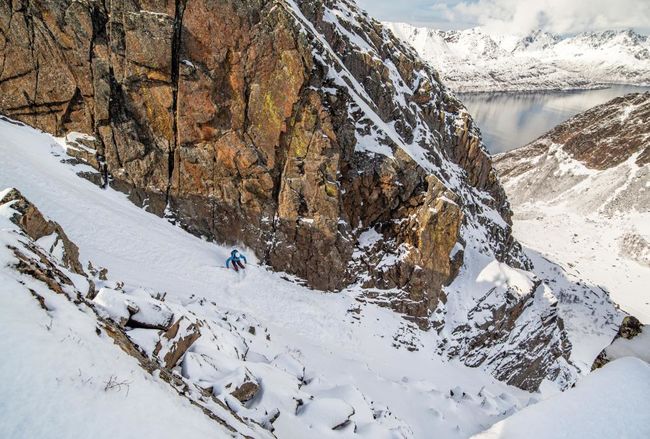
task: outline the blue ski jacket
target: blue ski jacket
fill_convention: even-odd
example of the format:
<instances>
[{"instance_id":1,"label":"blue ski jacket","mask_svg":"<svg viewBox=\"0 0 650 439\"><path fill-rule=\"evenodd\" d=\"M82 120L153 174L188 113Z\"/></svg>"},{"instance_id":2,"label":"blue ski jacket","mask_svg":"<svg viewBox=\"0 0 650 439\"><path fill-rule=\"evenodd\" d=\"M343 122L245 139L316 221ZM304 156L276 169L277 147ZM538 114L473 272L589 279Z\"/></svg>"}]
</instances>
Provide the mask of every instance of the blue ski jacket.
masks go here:
<instances>
[{"instance_id":1,"label":"blue ski jacket","mask_svg":"<svg viewBox=\"0 0 650 439\"><path fill-rule=\"evenodd\" d=\"M231 257L226 260L226 268L229 268L230 263L235 263L241 260L243 260L247 265L247 262L246 257L242 254L238 253L238 251L234 251L231 253Z\"/></svg>"}]
</instances>

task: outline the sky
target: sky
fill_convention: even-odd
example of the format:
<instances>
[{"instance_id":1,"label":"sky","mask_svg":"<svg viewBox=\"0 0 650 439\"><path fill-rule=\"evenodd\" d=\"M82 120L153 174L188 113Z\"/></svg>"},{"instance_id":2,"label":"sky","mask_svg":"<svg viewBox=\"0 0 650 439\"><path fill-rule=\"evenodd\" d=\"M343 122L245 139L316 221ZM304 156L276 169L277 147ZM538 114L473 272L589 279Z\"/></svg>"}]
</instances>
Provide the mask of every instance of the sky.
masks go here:
<instances>
[{"instance_id":1,"label":"sky","mask_svg":"<svg viewBox=\"0 0 650 439\"><path fill-rule=\"evenodd\" d=\"M532 30L539 29L560 34L573 34L586 31L597 31L613 29L632 29L644 34L650 34L650 0L355 0L373 16L383 21L398 21L444 29L463 29L476 26L482 26L495 32L526 33Z\"/></svg>"}]
</instances>

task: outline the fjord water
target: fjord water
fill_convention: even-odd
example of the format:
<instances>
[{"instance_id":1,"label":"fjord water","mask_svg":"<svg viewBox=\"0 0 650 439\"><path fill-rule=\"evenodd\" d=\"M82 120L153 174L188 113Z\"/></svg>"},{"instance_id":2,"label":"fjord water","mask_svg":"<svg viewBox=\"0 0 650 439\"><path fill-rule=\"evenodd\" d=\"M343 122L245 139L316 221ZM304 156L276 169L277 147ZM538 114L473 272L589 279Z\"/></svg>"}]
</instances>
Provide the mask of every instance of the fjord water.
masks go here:
<instances>
[{"instance_id":1,"label":"fjord water","mask_svg":"<svg viewBox=\"0 0 650 439\"><path fill-rule=\"evenodd\" d=\"M527 144L569 118L592 107L602 104L616 97L630 93L650 91L650 87L643 87L624 85L613 85L607 89L548 92L492 93L463 94L458 96L468 109L480 128L487 148L493 154L505 152Z\"/></svg>"}]
</instances>

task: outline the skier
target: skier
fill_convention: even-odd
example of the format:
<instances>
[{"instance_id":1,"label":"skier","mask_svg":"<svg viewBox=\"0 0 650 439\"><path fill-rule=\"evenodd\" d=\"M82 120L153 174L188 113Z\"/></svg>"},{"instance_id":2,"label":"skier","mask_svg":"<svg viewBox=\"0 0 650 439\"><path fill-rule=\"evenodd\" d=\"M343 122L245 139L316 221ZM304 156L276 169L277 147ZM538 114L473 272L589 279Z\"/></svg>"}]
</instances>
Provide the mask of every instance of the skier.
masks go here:
<instances>
[{"instance_id":1,"label":"skier","mask_svg":"<svg viewBox=\"0 0 650 439\"><path fill-rule=\"evenodd\" d=\"M231 257L226 260L226 268L229 268L230 263L232 263L233 268L237 273L241 269L245 269L245 267L241 261L243 258L244 263L248 264L247 263L246 257L238 252L235 248L231 253Z\"/></svg>"}]
</instances>

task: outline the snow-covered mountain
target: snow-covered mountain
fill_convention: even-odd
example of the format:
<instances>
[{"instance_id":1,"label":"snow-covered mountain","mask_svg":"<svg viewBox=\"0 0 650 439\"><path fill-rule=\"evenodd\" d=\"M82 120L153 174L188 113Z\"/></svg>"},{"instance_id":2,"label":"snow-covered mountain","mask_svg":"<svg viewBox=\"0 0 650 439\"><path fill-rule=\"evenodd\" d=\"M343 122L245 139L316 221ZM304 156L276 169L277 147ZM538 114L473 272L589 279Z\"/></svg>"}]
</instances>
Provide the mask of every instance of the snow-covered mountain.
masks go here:
<instances>
[{"instance_id":1,"label":"snow-covered mountain","mask_svg":"<svg viewBox=\"0 0 650 439\"><path fill-rule=\"evenodd\" d=\"M521 246L512 236L509 203L471 117L415 52L348 0L258 1L91 2L65 1L0 4L0 112L0 163L1 277L12 293L3 297L0 351L17 353L2 363L0 393L27 399L25 403L0 406L2 437L101 436L144 437L148 424L162 435L202 437L212 427L216 437L356 437L383 438L468 437L541 398L570 387L590 371L595 359L619 332L625 316L600 287ZM251 265L238 275L221 267L233 245L245 249ZM159 406L166 419L161 425L139 419ZM99 412L102 424L80 422ZM144 413L133 408L151 403Z\"/></svg>"},{"instance_id":2,"label":"snow-covered mountain","mask_svg":"<svg viewBox=\"0 0 650 439\"><path fill-rule=\"evenodd\" d=\"M544 251L547 256L571 264L583 275L609 289L616 302L646 323L650 323L650 307L647 294L647 285L650 275L650 92L620 97L575 116L527 146L496 156L495 163L513 204L517 237L526 244Z\"/></svg>"},{"instance_id":3,"label":"snow-covered mountain","mask_svg":"<svg viewBox=\"0 0 650 439\"><path fill-rule=\"evenodd\" d=\"M631 30L582 33L572 37L564 37L537 30L525 36L489 33L480 28L457 31L444 31L400 23L384 23L397 37L408 43L427 61L438 70L444 83L452 89L461 92L556 90L597 87L604 84L619 83L641 85L650 84L650 39Z\"/></svg>"}]
</instances>

